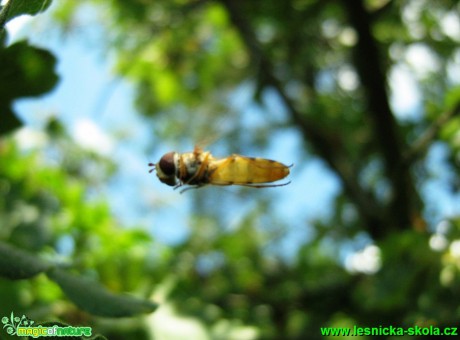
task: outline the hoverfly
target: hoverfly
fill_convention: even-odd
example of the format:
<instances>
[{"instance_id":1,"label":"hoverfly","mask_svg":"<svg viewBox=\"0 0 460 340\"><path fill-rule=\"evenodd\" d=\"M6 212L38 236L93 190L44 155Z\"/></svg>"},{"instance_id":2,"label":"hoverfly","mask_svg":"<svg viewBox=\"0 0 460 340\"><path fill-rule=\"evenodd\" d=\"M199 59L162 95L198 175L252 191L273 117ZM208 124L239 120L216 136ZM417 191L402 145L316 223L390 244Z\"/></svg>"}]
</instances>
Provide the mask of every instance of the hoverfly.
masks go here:
<instances>
[{"instance_id":1,"label":"hoverfly","mask_svg":"<svg viewBox=\"0 0 460 340\"><path fill-rule=\"evenodd\" d=\"M279 162L272 160L260 158L247 157L235 154L225 158L218 159L213 157L209 151L204 151L196 146L193 152L180 154L176 152L170 152L163 155L157 164L149 163L149 166L153 167L149 172L156 170L156 174L160 181L170 186L174 186L174 189L187 185L189 186L181 191L181 193L189 189L202 187L209 184L222 186L237 185L258 188L285 186L291 182L276 184L267 184L285 178L290 172L289 168L293 165L287 166Z\"/></svg>"}]
</instances>

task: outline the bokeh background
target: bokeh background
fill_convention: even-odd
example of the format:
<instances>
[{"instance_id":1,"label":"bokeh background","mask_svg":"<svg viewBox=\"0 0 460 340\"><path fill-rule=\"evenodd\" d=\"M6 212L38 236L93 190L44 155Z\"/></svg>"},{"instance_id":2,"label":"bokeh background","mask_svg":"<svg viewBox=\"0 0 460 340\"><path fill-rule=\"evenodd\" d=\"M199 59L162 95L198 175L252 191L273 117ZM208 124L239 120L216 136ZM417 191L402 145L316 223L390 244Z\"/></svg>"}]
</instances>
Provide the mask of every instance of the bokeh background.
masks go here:
<instances>
[{"instance_id":1,"label":"bokeh background","mask_svg":"<svg viewBox=\"0 0 460 340\"><path fill-rule=\"evenodd\" d=\"M291 0L287 1L175 0L138 0L32 1L12 0L2 2L0 72L0 266L0 316L23 315L38 322L55 320L70 325L85 325L110 339L279 339L322 338L320 327L436 326L451 327L459 325L460 205L460 115L460 6L457 1L398 0ZM190 152L196 143L221 158L233 153L274 159L293 166L289 186L264 189L237 187L206 187L181 194L148 173L148 162L157 162L166 151Z\"/></svg>"}]
</instances>

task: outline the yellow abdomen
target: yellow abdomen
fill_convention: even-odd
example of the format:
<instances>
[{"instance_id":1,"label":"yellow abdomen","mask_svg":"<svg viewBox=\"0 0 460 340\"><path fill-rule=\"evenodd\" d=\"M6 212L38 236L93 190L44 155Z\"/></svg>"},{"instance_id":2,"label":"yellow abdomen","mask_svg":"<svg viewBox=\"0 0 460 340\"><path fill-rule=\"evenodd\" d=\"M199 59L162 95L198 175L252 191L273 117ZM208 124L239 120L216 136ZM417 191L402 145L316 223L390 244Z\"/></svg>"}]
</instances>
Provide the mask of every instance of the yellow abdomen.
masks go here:
<instances>
[{"instance_id":1,"label":"yellow abdomen","mask_svg":"<svg viewBox=\"0 0 460 340\"><path fill-rule=\"evenodd\" d=\"M237 155L233 155L224 159L216 160L212 160L209 165L209 175L208 179L210 184L221 185L263 183L273 182L285 178L289 173L289 167L279 162L261 158L254 158Z\"/></svg>"}]
</instances>

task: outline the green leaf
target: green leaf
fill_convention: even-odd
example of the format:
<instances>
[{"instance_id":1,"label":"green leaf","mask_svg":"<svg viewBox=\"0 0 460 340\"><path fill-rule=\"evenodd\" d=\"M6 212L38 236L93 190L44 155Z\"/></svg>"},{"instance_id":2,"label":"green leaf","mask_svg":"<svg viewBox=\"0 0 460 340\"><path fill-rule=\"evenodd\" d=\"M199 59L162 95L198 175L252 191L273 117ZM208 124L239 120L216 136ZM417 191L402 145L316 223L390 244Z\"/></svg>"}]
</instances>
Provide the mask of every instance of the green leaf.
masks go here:
<instances>
[{"instance_id":1,"label":"green leaf","mask_svg":"<svg viewBox=\"0 0 460 340\"><path fill-rule=\"evenodd\" d=\"M79 308L88 312L94 315L109 317L127 317L142 313L148 313L152 312L157 308L157 304L150 301L126 295L118 295L108 291L101 285L91 280L73 275L66 271L56 268L54 268L47 273L48 277L58 284L70 300L76 304Z\"/></svg>"},{"instance_id":2,"label":"green leaf","mask_svg":"<svg viewBox=\"0 0 460 340\"><path fill-rule=\"evenodd\" d=\"M20 97L28 97L41 95L51 90L57 83L58 77L54 70L56 63L56 59L53 54L46 50L31 46L25 41L21 41L10 46L6 49L0 50L0 102L4 103Z\"/></svg>"},{"instance_id":3,"label":"green leaf","mask_svg":"<svg viewBox=\"0 0 460 340\"><path fill-rule=\"evenodd\" d=\"M51 5L51 0L11 0L1 9L0 16L0 29L3 29L4 25L9 21L18 16L27 14L30 15L34 15L47 9Z\"/></svg>"},{"instance_id":4,"label":"green leaf","mask_svg":"<svg viewBox=\"0 0 460 340\"><path fill-rule=\"evenodd\" d=\"M22 125L22 123L11 110L8 106L4 105L4 103L0 103L0 111L2 115L0 126L0 135L3 135L12 131L18 128Z\"/></svg>"},{"instance_id":5,"label":"green leaf","mask_svg":"<svg viewBox=\"0 0 460 340\"><path fill-rule=\"evenodd\" d=\"M452 110L456 110L457 108L460 104L460 86L456 86L449 90L445 97L445 105L448 109Z\"/></svg>"},{"instance_id":6,"label":"green leaf","mask_svg":"<svg viewBox=\"0 0 460 340\"><path fill-rule=\"evenodd\" d=\"M0 276L15 280L29 278L34 276L49 269L51 265L43 260L39 259L36 255L4 243L0 242Z\"/></svg>"},{"instance_id":7,"label":"green leaf","mask_svg":"<svg viewBox=\"0 0 460 340\"><path fill-rule=\"evenodd\" d=\"M14 44L5 49L0 49L0 135L7 133L21 126L21 122L17 117L11 107L11 103L17 98L38 96L49 92L57 83L59 78L55 71L56 59L49 51L31 46L25 40Z\"/></svg>"}]
</instances>

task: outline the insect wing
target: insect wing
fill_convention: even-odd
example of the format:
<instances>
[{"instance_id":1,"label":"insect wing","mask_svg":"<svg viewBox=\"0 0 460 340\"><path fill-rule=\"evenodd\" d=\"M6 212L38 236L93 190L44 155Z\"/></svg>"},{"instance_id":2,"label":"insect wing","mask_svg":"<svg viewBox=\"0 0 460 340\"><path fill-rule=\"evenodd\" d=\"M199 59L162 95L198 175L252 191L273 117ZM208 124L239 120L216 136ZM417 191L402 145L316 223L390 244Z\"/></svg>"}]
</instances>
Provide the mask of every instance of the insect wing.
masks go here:
<instances>
[{"instance_id":1,"label":"insect wing","mask_svg":"<svg viewBox=\"0 0 460 340\"><path fill-rule=\"evenodd\" d=\"M279 162L261 158L246 157L238 155L233 155L224 159L214 160L210 163L209 180L210 183L216 185L232 185L230 184L242 185L268 183L276 181L285 178L289 173L289 167Z\"/></svg>"}]
</instances>

